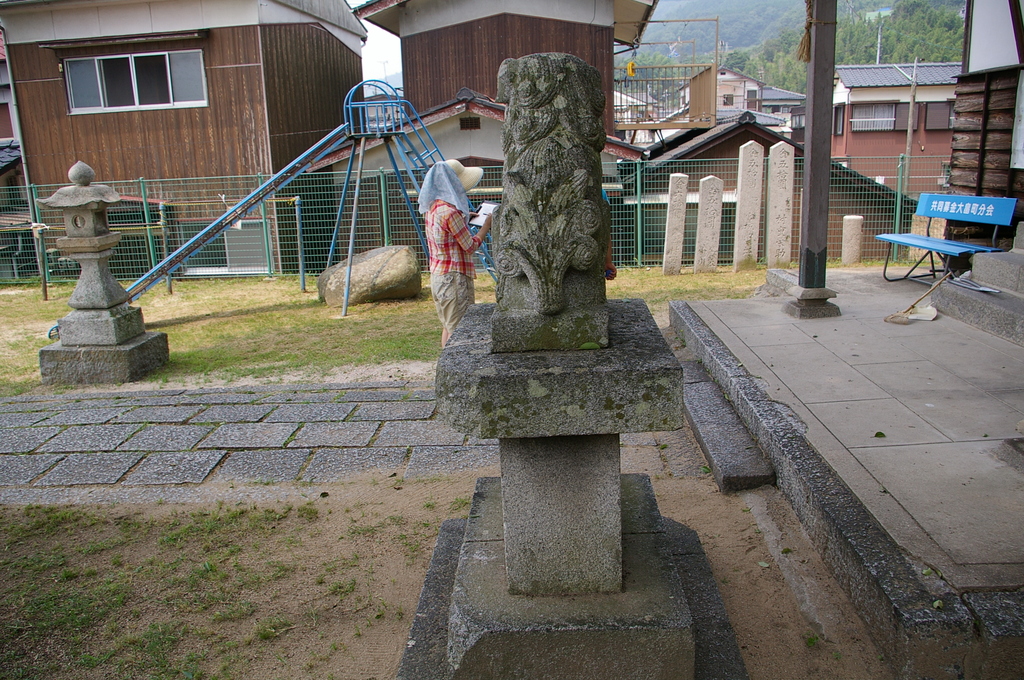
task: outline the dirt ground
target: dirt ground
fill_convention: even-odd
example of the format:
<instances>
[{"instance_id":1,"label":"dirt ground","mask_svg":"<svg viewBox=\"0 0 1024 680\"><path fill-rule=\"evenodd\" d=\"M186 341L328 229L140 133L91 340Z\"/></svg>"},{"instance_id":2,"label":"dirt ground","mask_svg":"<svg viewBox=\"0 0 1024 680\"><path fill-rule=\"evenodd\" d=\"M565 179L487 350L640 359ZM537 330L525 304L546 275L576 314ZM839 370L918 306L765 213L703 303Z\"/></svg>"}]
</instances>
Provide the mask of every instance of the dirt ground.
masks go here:
<instances>
[{"instance_id":1,"label":"dirt ground","mask_svg":"<svg viewBox=\"0 0 1024 680\"><path fill-rule=\"evenodd\" d=\"M466 516L476 476L498 474L497 468L418 482L372 475L328 487L307 500L253 505L227 502L209 507L167 505L81 508L81 515L53 512L48 525L41 509L0 508L1 574L0 623L8 652L0 661L0 677L51 678L331 678L338 680L394 678L440 523L447 517ZM720 493L709 474L700 472L701 458L691 449L677 462L686 472L678 476L651 475L662 514L696 530L709 559L752 680L892 677L843 594L825 571L779 492L769 488L737 495ZM96 615L94 625L80 628L50 624L61 619L57 614L39 615L40 603L92 595L115 602ZM649 447L625 447L622 465L630 472L653 466Z\"/></svg>"}]
</instances>

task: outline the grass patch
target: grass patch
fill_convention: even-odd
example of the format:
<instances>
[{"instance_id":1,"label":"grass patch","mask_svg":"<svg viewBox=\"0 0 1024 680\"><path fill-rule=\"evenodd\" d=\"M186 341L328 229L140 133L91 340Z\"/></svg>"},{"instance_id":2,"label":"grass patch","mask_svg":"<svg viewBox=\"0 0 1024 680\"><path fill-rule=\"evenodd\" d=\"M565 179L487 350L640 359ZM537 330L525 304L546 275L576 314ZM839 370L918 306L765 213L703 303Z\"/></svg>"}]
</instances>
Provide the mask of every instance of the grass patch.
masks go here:
<instances>
[{"instance_id":1,"label":"grass patch","mask_svg":"<svg viewBox=\"0 0 1024 680\"><path fill-rule=\"evenodd\" d=\"M317 302L315 285L302 294L295 276L266 279L252 278L191 280L176 282L173 295L159 286L146 293L138 303L144 310L148 330L167 332L171 351L169 364L145 377L145 382L278 378L283 374L298 374L313 380L339 368L406 361L435 361L439 353L440 330L427 284L417 299L353 305L344 319L339 310ZM52 284L48 301L43 302L37 286L5 286L0 318L0 396L17 395L39 386L38 350L51 342L45 335L66 312L73 284ZM607 285L608 298L644 298L655 313L674 299L695 300L745 297L764 280L764 271L704 274L663 277L659 268L620 268L618 278ZM488 276L477 278L477 302L494 302L494 284Z\"/></svg>"},{"instance_id":2,"label":"grass patch","mask_svg":"<svg viewBox=\"0 0 1024 680\"><path fill-rule=\"evenodd\" d=\"M376 648L385 635L405 634L404 611L413 609L443 510L422 508L422 500L410 499L410 507L382 509L384 502L362 498L351 513L331 512L330 501L262 506L221 504L201 509L93 507L87 509L54 507L0 508L0 678L34 680L70 678L169 678L323 677L322 665L344 668L352 648ZM396 599L395 579L405 582L406 600ZM440 497L439 508L447 507L455 494ZM301 659L282 670L280 658Z\"/></svg>"}]
</instances>

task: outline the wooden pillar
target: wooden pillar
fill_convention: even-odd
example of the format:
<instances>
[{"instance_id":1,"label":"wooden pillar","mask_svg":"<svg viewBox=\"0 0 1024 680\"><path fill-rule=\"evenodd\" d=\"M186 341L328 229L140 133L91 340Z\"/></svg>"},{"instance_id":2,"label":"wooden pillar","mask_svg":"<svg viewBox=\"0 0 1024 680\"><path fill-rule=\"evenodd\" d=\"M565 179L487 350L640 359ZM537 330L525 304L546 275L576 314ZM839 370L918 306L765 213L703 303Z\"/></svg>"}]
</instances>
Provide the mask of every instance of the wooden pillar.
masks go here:
<instances>
[{"instance_id":1,"label":"wooden pillar","mask_svg":"<svg viewBox=\"0 0 1024 680\"><path fill-rule=\"evenodd\" d=\"M835 52L836 18L836 0L814 0L811 33L811 59L807 68L807 111L804 162L804 200L801 206L799 285L805 288L825 288L828 218L831 159L832 104Z\"/></svg>"}]
</instances>

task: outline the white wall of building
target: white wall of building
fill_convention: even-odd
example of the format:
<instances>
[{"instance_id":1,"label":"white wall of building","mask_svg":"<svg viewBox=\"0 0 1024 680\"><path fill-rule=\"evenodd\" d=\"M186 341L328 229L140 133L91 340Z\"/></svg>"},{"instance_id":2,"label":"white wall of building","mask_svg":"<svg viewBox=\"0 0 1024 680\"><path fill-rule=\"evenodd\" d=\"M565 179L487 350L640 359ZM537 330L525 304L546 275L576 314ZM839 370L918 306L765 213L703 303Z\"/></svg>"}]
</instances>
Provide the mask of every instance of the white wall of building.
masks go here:
<instances>
[{"instance_id":1,"label":"white wall of building","mask_svg":"<svg viewBox=\"0 0 1024 680\"><path fill-rule=\"evenodd\" d=\"M319 21L356 54L360 54L364 31L352 15L334 17L340 24L303 12L294 5L310 4L309 0L291 0L284 2L269 0L152 0L148 2L111 0L107 2L74 2L0 7L0 14L10 43L31 43L45 41L87 39L97 37L160 33L249 25L287 23L314 23Z\"/></svg>"},{"instance_id":2,"label":"white wall of building","mask_svg":"<svg viewBox=\"0 0 1024 680\"><path fill-rule=\"evenodd\" d=\"M1024 12L1024 0L973 0L972 7L970 47L965 70L970 72L1016 65L1018 61L1017 49L1009 3L1018 1Z\"/></svg>"}]
</instances>

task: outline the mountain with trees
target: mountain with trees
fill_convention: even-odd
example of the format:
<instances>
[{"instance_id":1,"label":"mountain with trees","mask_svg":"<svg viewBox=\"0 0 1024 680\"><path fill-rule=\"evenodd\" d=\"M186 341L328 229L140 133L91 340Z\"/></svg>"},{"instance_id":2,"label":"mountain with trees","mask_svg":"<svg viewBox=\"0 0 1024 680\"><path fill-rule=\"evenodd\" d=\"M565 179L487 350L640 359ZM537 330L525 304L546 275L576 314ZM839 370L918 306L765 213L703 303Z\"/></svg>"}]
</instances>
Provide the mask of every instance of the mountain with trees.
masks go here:
<instances>
[{"instance_id":1,"label":"mountain with trees","mask_svg":"<svg viewBox=\"0 0 1024 680\"><path fill-rule=\"evenodd\" d=\"M664 23L652 23L645 33L642 48L622 52L616 60L621 64L631 59L642 65L685 63L696 57L697 62L710 62L715 46L714 22L678 21L719 16L719 60L722 65L759 79L774 87L800 92L806 91L806 65L795 57L805 22L805 4L803 0L721 0L713 4L703 0L660 0L653 19ZM836 51L836 64L873 64L880 52L880 63L911 63L916 58L923 62L957 62L962 59L963 22L963 0L839 0Z\"/></svg>"}]
</instances>

